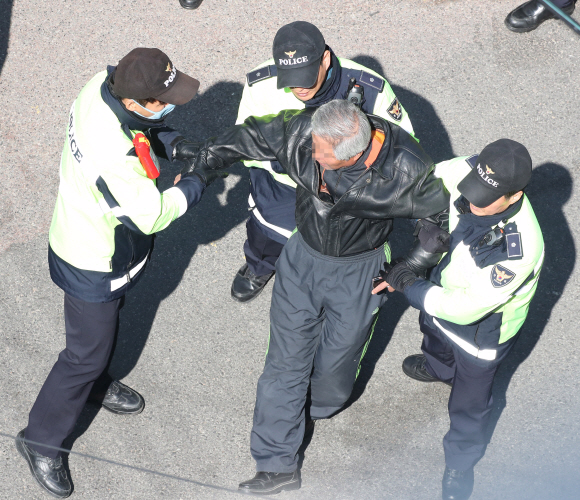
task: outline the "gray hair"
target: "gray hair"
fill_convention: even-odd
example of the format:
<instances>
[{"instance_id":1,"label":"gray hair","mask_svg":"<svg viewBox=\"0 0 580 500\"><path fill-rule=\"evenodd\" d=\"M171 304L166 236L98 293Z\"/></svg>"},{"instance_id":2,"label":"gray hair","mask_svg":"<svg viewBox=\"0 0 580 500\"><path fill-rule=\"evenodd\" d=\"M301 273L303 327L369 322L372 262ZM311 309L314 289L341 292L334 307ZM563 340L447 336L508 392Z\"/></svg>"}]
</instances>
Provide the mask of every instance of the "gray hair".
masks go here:
<instances>
[{"instance_id":1,"label":"gray hair","mask_svg":"<svg viewBox=\"0 0 580 500\"><path fill-rule=\"evenodd\" d=\"M312 133L333 145L334 156L339 160L347 160L360 153L366 149L371 139L371 127L368 118L357 106L345 100L333 100L321 106L312 116Z\"/></svg>"}]
</instances>

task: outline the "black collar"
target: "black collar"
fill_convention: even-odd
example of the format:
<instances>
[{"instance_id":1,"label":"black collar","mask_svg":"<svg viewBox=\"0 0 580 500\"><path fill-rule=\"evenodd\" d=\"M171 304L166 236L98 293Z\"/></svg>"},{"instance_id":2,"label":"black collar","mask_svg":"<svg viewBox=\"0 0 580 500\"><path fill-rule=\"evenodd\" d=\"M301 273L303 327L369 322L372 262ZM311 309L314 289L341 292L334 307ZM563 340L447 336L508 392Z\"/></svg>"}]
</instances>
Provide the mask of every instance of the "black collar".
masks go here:
<instances>
[{"instance_id":1,"label":"black collar","mask_svg":"<svg viewBox=\"0 0 580 500\"><path fill-rule=\"evenodd\" d=\"M165 126L164 119L154 120L148 120L128 110L123 103L110 92L109 87L109 81L114 81L114 72L116 67L112 66L108 66L107 69L108 74L107 77L101 86L101 96L103 100L111 109L118 119L122 126L126 126L131 130L145 131L151 128L156 128Z\"/></svg>"},{"instance_id":2,"label":"black collar","mask_svg":"<svg viewBox=\"0 0 580 500\"><path fill-rule=\"evenodd\" d=\"M477 227L482 227L490 228L495 226L502 222L506 224L508 220L515 216L521 209L523 202L523 196L515 203L509 206L507 209L500 213L486 216L478 216L472 213L469 207L470 205L463 195L462 195L453 203L459 213L459 217L462 218L468 219L470 224Z\"/></svg>"},{"instance_id":3,"label":"black collar","mask_svg":"<svg viewBox=\"0 0 580 500\"><path fill-rule=\"evenodd\" d=\"M341 75L342 69L337 57L334 53L331 48L327 46L327 50L329 50L331 54L331 65L328 71L331 72L322 86L314 96L313 98L305 102L305 107L318 107L336 98L338 92L341 84Z\"/></svg>"}]
</instances>

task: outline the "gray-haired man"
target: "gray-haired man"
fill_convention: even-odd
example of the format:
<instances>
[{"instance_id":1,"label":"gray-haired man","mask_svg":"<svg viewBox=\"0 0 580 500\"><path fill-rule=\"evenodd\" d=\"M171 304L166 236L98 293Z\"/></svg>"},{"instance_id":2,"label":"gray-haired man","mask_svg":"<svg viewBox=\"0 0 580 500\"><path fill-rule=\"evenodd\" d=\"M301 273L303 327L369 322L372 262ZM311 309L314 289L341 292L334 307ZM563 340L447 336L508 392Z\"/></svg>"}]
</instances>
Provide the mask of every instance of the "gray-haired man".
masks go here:
<instances>
[{"instance_id":1,"label":"gray-haired man","mask_svg":"<svg viewBox=\"0 0 580 500\"><path fill-rule=\"evenodd\" d=\"M260 118L249 117L245 122L206 142L195 161L195 167L220 169L240 160L277 161L297 184L296 218L297 230L290 238L276 264L277 277L273 290L270 315L271 325L269 347L264 370L258 383L251 448L258 472L254 478L240 484L240 490L247 493L268 494L301 487L297 471L298 450L304 438L307 391L311 389L310 418L315 419L328 418L341 409L351 393L362 358L386 296L370 295L372 279L391 255L387 239L395 217L415 219L438 215L448 207L448 196L441 182L432 175L433 163L413 138L402 129L377 116L365 114L349 102L336 99L316 109L293 110ZM406 260L416 273L436 264L440 256L415 244ZM439 217L432 228L444 232L438 226L444 225L445 217Z\"/></svg>"}]
</instances>

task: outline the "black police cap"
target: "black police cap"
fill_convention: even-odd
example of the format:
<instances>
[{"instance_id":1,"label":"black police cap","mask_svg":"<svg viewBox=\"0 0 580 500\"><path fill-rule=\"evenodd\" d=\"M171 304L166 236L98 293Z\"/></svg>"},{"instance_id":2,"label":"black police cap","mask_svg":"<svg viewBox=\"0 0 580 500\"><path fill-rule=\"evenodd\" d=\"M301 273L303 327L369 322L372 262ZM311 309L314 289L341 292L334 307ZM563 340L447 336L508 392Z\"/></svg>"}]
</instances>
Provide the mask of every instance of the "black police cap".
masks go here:
<instances>
[{"instance_id":1,"label":"black police cap","mask_svg":"<svg viewBox=\"0 0 580 500\"><path fill-rule=\"evenodd\" d=\"M141 99L154 98L167 103L178 105L188 103L195 95L199 87L199 81L177 70L166 54L156 48L136 48L123 57L116 68L112 85L114 93L124 98Z\"/></svg>"},{"instance_id":2,"label":"black police cap","mask_svg":"<svg viewBox=\"0 0 580 500\"><path fill-rule=\"evenodd\" d=\"M310 23L302 21L297 21L286 25L279 29L274 39L273 46L273 55L277 71L277 88L292 87L310 88L316 83L320 61L326 49L324 37L317 27Z\"/></svg>"},{"instance_id":3,"label":"black police cap","mask_svg":"<svg viewBox=\"0 0 580 500\"><path fill-rule=\"evenodd\" d=\"M485 147L478 156L476 165L472 170L458 185L458 189L467 200L477 207L482 208L487 207L508 193L522 190L530 181L532 170L532 160L528 151L521 143L508 139L500 139Z\"/></svg>"}]
</instances>

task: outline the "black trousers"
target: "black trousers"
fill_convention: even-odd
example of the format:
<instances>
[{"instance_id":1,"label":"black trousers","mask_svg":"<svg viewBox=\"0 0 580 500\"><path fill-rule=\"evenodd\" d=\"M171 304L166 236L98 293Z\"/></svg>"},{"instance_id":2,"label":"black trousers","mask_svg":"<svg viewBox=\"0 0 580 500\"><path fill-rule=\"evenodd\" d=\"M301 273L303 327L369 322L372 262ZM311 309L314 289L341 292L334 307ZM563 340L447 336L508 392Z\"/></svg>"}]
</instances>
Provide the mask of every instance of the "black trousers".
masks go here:
<instances>
[{"instance_id":1,"label":"black trousers","mask_svg":"<svg viewBox=\"0 0 580 500\"><path fill-rule=\"evenodd\" d=\"M71 433L92 389L97 392L104 392L112 380L105 371L111 355L118 327L118 317L123 298L108 303L93 303L84 301L65 294L64 303L66 338L66 348L59 354L58 359L48 376L31 410L25 436L29 440L53 446L60 447L64 439ZM31 445L38 453L55 459L60 453L56 450L41 446Z\"/></svg>"},{"instance_id":2,"label":"black trousers","mask_svg":"<svg viewBox=\"0 0 580 500\"><path fill-rule=\"evenodd\" d=\"M247 239L244 245L244 251L247 263L251 271L257 276L265 275L275 271L275 265L285 245L273 240L267 236L259 229L258 224L251 216L246 223L247 233Z\"/></svg>"},{"instance_id":3,"label":"black trousers","mask_svg":"<svg viewBox=\"0 0 580 500\"><path fill-rule=\"evenodd\" d=\"M514 336L498 348L498 357L492 361L481 360L464 351L444 335L434 324L429 316L422 312L420 316L420 326L424 336L421 348L427 360L425 367L429 373L440 380L453 382L448 404L450 428L443 440L446 464L449 468L457 470L469 470L483 457L487 443L486 432L491 414L493 401L492 388L494 377L501 363L509 353L518 336Z\"/></svg>"}]
</instances>

